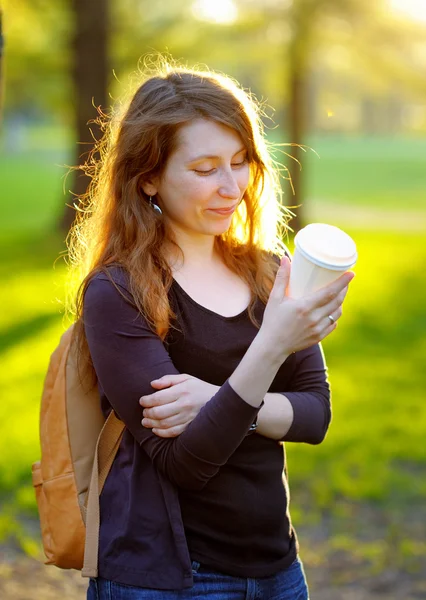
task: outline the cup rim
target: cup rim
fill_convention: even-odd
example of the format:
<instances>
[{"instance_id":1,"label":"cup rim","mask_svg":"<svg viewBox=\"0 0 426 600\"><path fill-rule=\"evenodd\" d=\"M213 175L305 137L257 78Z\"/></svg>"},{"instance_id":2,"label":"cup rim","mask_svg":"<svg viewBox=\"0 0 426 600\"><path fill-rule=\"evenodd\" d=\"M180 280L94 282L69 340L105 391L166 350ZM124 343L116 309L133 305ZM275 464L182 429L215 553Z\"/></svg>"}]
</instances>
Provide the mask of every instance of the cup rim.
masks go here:
<instances>
[{"instance_id":1,"label":"cup rim","mask_svg":"<svg viewBox=\"0 0 426 600\"><path fill-rule=\"evenodd\" d=\"M298 244L295 238L295 246L302 256L317 266L330 270L337 271L345 271L349 269L355 265L359 254L355 253L348 262L343 264L337 265L332 263L328 263L317 258L311 255L307 252Z\"/></svg>"},{"instance_id":2,"label":"cup rim","mask_svg":"<svg viewBox=\"0 0 426 600\"><path fill-rule=\"evenodd\" d=\"M309 225L308 225L297 233L294 239L295 246L303 257L319 267L335 271L345 271L356 264L358 257L357 251L353 254L346 257L342 257L342 261L346 260L346 262L342 262L339 264L324 261L314 256L302 247L300 240L304 238L302 233ZM321 223L315 223L310 225L315 225L330 227L338 230L353 241L344 231L334 226Z\"/></svg>"}]
</instances>

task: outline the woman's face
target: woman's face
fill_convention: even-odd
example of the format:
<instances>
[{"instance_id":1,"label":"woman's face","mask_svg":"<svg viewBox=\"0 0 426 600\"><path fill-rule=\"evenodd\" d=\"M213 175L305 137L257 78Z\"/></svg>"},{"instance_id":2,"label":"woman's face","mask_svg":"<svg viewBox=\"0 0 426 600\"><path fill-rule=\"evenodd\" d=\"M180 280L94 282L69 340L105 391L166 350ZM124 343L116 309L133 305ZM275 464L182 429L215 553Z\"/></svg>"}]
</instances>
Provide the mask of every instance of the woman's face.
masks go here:
<instances>
[{"instance_id":1,"label":"woman's face","mask_svg":"<svg viewBox=\"0 0 426 600\"><path fill-rule=\"evenodd\" d=\"M239 135L235 130L215 122L200 118L182 126L178 133L178 143L177 148L168 161L161 177L144 187L145 192L152 196L156 195L156 202L161 207L164 217L176 232L182 231L191 236L204 235L216 236L222 234L229 228L234 213L224 214L216 213L213 209L222 209L237 208L249 183L249 166L246 158L247 152Z\"/></svg>"}]
</instances>

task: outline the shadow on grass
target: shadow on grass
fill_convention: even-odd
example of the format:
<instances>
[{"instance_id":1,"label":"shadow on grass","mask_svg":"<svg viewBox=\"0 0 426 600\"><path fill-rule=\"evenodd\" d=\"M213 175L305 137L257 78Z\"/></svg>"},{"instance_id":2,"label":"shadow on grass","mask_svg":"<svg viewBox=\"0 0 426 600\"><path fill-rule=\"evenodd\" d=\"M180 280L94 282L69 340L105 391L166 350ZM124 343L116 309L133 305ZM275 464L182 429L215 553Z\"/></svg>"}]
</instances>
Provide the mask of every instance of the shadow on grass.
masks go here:
<instances>
[{"instance_id":1,"label":"shadow on grass","mask_svg":"<svg viewBox=\"0 0 426 600\"><path fill-rule=\"evenodd\" d=\"M27 339L35 336L39 334L53 322L58 320L58 316L55 312L51 314L37 315L36 317L19 323L8 328L0 337L0 353L3 353L13 346L18 344Z\"/></svg>"}]
</instances>

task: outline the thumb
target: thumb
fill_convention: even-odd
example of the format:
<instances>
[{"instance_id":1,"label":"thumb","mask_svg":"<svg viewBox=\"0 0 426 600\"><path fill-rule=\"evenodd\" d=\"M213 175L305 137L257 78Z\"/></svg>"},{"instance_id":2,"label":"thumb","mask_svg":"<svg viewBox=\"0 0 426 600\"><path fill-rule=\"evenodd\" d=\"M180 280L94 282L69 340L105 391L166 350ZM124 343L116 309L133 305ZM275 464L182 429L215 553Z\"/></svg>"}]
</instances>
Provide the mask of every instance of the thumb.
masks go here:
<instances>
[{"instance_id":1,"label":"thumb","mask_svg":"<svg viewBox=\"0 0 426 600\"><path fill-rule=\"evenodd\" d=\"M277 272L273 287L270 294L274 299L282 300L286 293L286 290L289 282L290 274L290 262L287 256L284 255L281 260L280 266Z\"/></svg>"},{"instance_id":2,"label":"thumb","mask_svg":"<svg viewBox=\"0 0 426 600\"><path fill-rule=\"evenodd\" d=\"M187 380L191 376L187 374L167 374L158 379L150 381L152 387L165 388L181 383Z\"/></svg>"}]
</instances>

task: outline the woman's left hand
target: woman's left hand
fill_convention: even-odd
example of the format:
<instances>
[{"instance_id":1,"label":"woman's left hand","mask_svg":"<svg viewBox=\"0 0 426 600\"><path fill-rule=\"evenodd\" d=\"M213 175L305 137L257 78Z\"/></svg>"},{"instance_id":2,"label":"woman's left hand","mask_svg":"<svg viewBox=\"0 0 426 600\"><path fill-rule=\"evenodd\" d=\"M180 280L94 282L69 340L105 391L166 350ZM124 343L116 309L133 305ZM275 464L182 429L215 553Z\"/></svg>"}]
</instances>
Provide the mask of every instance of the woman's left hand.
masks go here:
<instances>
[{"instance_id":1,"label":"woman's left hand","mask_svg":"<svg viewBox=\"0 0 426 600\"><path fill-rule=\"evenodd\" d=\"M153 433L161 437L175 437L181 434L197 415L201 409L218 391L219 387L208 383L187 374L179 374L175 375L166 375L150 383L157 391L140 398L139 403L144 407L142 425L147 428L152 428Z\"/></svg>"}]
</instances>

